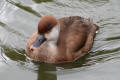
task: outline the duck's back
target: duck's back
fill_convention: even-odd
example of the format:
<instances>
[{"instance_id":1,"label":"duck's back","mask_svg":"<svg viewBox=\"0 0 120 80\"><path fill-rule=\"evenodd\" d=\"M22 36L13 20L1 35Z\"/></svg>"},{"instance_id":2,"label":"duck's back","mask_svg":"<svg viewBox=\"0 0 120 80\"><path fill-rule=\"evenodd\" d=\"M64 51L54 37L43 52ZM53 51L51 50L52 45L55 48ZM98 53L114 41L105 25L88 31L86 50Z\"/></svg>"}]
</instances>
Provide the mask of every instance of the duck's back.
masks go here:
<instances>
[{"instance_id":1,"label":"duck's back","mask_svg":"<svg viewBox=\"0 0 120 80\"><path fill-rule=\"evenodd\" d=\"M68 47L72 50L70 51L76 51L81 49L84 45L87 39L89 33L92 27L91 25L92 23L87 19L81 18L83 17L75 16L70 16L72 17L67 17L59 19L59 23L61 28L59 37L58 42L58 47L60 54L60 55L64 56L62 55L66 56L66 54L65 54Z\"/></svg>"},{"instance_id":2,"label":"duck's back","mask_svg":"<svg viewBox=\"0 0 120 80\"><path fill-rule=\"evenodd\" d=\"M72 24L78 20L83 20L85 19L79 16L69 16L71 17L66 17L58 19L58 21L61 27L61 30L68 28L68 26L72 25Z\"/></svg>"}]
</instances>

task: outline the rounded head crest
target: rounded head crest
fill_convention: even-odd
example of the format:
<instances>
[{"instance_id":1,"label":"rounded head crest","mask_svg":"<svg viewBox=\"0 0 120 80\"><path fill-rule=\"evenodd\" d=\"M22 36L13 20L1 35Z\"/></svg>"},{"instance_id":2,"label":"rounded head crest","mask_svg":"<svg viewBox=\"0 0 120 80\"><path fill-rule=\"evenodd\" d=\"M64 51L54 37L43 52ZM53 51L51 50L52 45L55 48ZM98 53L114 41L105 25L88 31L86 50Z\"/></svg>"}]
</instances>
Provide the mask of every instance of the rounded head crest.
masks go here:
<instances>
[{"instance_id":1,"label":"rounded head crest","mask_svg":"<svg viewBox=\"0 0 120 80\"><path fill-rule=\"evenodd\" d=\"M57 23L57 21L55 17L51 16L45 16L43 17L42 17L38 25L38 32L39 34L43 34L51 30Z\"/></svg>"}]
</instances>

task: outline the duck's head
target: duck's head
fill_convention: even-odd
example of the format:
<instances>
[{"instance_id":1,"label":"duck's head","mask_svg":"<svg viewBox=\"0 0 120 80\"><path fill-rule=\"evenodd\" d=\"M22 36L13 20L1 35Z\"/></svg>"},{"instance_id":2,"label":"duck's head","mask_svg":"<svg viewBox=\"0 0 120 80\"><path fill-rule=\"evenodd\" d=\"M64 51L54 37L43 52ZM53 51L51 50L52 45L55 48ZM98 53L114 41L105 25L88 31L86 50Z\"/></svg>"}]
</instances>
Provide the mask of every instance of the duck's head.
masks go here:
<instances>
[{"instance_id":1,"label":"duck's head","mask_svg":"<svg viewBox=\"0 0 120 80\"><path fill-rule=\"evenodd\" d=\"M38 49L43 42L48 41L57 41L58 39L59 34L60 30L60 27L55 17L51 16L45 16L43 17L42 17L38 25L38 31L37 36L34 42L31 47L31 51L32 50Z\"/></svg>"}]
</instances>

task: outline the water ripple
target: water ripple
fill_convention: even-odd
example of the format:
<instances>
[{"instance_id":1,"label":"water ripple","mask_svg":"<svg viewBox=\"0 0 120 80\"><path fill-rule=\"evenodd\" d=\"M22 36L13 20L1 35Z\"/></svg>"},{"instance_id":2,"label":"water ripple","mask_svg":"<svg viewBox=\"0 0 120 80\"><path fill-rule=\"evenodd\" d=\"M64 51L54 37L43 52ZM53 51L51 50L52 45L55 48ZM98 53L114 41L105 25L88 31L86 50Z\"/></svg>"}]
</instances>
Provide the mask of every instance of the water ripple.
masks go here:
<instances>
[{"instance_id":1,"label":"water ripple","mask_svg":"<svg viewBox=\"0 0 120 80\"><path fill-rule=\"evenodd\" d=\"M24 6L20 3L16 3L11 0L5 0L8 2L24 10L38 17L41 17L41 15L30 7L26 6Z\"/></svg>"}]
</instances>

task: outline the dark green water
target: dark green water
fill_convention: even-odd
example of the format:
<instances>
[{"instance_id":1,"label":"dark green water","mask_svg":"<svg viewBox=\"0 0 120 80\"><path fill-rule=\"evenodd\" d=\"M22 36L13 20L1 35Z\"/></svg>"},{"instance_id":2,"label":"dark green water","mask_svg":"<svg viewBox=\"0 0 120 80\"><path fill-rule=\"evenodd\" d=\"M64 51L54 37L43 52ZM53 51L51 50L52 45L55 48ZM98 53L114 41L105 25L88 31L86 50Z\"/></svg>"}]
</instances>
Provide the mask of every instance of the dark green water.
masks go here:
<instances>
[{"instance_id":1,"label":"dark green water","mask_svg":"<svg viewBox=\"0 0 120 80\"><path fill-rule=\"evenodd\" d=\"M0 80L120 80L120 0L0 0ZM100 26L100 30L95 39L95 42L91 51L90 54L86 55L75 62L74 63L60 64L58 65L39 63L31 61L26 57L25 52L25 48L26 42L29 37L36 29L41 16L48 15L46 14L50 14L53 15L58 18L76 15L84 17L89 17L93 18L94 22Z\"/></svg>"}]
</instances>

